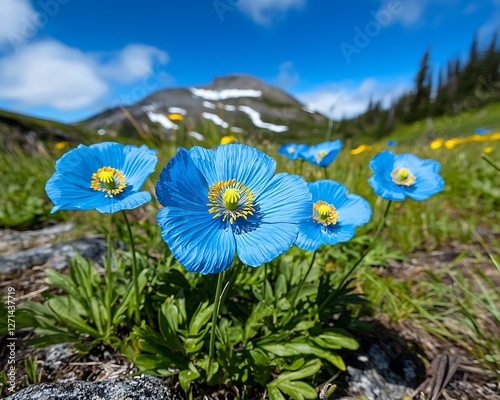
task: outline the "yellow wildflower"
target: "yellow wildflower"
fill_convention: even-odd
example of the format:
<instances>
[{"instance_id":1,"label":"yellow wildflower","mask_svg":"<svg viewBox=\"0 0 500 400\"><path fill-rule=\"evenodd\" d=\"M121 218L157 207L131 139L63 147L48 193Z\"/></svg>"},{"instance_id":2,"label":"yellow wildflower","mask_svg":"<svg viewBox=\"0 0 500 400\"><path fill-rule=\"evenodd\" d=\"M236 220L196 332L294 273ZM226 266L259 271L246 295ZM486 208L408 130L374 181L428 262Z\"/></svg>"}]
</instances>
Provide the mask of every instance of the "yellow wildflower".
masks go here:
<instances>
[{"instance_id":1,"label":"yellow wildflower","mask_svg":"<svg viewBox=\"0 0 500 400\"><path fill-rule=\"evenodd\" d=\"M220 141L220 143L221 145L235 143L236 139L235 136L231 135L226 135L228 136L223 136Z\"/></svg>"},{"instance_id":2,"label":"yellow wildflower","mask_svg":"<svg viewBox=\"0 0 500 400\"><path fill-rule=\"evenodd\" d=\"M176 113L172 113L174 114L169 114L168 117L171 121L182 121L184 118L182 114Z\"/></svg>"}]
</instances>

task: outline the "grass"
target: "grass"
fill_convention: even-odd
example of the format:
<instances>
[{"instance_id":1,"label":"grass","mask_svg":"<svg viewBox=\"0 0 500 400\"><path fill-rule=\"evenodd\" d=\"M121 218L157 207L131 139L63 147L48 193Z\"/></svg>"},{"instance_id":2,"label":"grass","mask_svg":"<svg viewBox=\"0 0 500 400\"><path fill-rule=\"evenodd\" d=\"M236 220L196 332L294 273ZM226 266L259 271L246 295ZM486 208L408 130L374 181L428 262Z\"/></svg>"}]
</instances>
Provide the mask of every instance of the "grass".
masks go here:
<instances>
[{"instance_id":1,"label":"grass","mask_svg":"<svg viewBox=\"0 0 500 400\"><path fill-rule=\"evenodd\" d=\"M474 134L476 128L485 127L499 131L500 129L500 103L494 103L483 107L477 108L454 115L440 117L433 119L432 123L428 123L424 120L418 121L412 124L404 124L397 127L390 135L387 139L392 139L404 144L411 144L424 143L430 139L431 134L436 137L451 138L468 136Z\"/></svg>"},{"instance_id":2,"label":"grass","mask_svg":"<svg viewBox=\"0 0 500 400\"><path fill-rule=\"evenodd\" d=\"M436 337L449 341L466 349L487 369L499 373L500 369L500 291L494 283L494 278L478 268L461 269L460 257L438 268L425 267L421 275L404 278L379 273L375 267L387 265L389 259L400 260L416 251L427 252L441 248L452 242L467 244L479 242L490 256L488 262L500 271L498 256L500 224L498 213L500 207L500 173L479 157L487 143L473 143L450 150L442 149L434 151L422 144L425 127L414 125L398 128L391 137L401 143L395 150L398 154L412 152L423 158L437 159L442 165L441 174L446 182L445 191L425 202L407 201L394 204L381 238L358 271L356 285L370 303L357 305L356 315L376 317L385 314L393 321L409 320ZM60 218L75 221L78 228L74 235L92 232L109 233L113 227L116 237L123 237L125 233L117 222L119 215L107 217L94 211L50 214L51 205L44 192L45 182L53 172L55 161L63 152L41 147L39 154L27 154L20 151L9 152L0 148L0 226L24 228L51 218ZM373 193L367 181L371 174L369 163L376 152L366 152L356 156L350 155L348 143L337 159L326 171L328 177L347 186L350 192L363 196L372 204L373 221L358 230L355 238L350 243L322 249L311 277L326 276L334 283L339 283L348 267L369 243L385 208L385 202ZM155 220L158 204L155 200L134 214L133 224L138 246L153 263L157 254L166 259L167 252ZM459 119L461 128L452 125L446 129L446 119L435 120L442 136L469 135L472 128L481 125L495 127L495 112L500 111L500 105L491 105L482 110L463 113ZM277 172L301 173L306 180L312 181L325 178L323 169L296 161L291 161L277 153L278 145L272 143L250 142L277 160ZM175 141L169 141L151 132L146 132L145 142L158 149L159 167L144 187L152 193L160 170L176 152L176 144L199 144L179 131ZM311 254L294 248L279 260L280 269L285 270L291 265L307 266ZM219 135L210 125L195 130L204 132L206 139L202 144L208 148L218 141ZM491 158L498 161L499 144L491 143L494 148ZM478 235L478 231L487 233L483 237Z\"/></svg>"}]
</instances>

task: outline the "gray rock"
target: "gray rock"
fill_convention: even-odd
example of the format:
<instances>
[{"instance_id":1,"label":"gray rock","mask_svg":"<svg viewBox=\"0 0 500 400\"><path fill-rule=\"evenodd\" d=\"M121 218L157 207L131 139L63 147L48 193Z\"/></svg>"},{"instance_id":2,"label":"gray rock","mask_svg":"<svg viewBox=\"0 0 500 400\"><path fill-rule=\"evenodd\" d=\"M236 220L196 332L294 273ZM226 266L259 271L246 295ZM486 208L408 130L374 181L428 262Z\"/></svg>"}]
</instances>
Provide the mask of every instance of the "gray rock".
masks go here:
<instances>
[{"instance_id":1,"label":"gray rock","mask_svg":"<svg viewBox=\"0 0 500 400\"><path fill-rule=\"evenodd\" d=\"M9 230L11 229L0 230L0 253L10 253L38 245L49 243L62 235L71 231L74 229L74 225L70 223L62 223L40 229L23 231Z\"/></svg>"},{"instance_id":2,"label":"gray rock","mask_svg":"<svg viewBox=\"0 0 500 400\"><path fill-rule=\"evenodd\" d=\"M50 244L21 251L4 257L0 257L0 276L9 276L16 275L35 266L45 265L46 267L61 270L68 266L70 259L79 254L85 258L96 262L100 262L107 252L107 246L106 239L100 236L92 236L90 237L77 239L69 242Z\"/></svg>"},{"instance_id":3,"label":"gray rock","mask_svg":"<svg viewBox=\"0 0 500 400\"><path fill-rule=\"evenodd\" d=\"M59 369L63 365L67 365L70 359L75 353L73 349L73 345L70 343L62 343L49 346L45 349L45 364L49 370L55 370Z\"/></svg>"},{"instance_id":4,"label":"gray rock","mask_svg":"<svg viewBox=\"0 0 500 400\"><path fill-rule=\"evenodd\" d=\"M347 366L347 381L349 392L357 396L363 396L369 400L392 400L401 399L411 394L416 386L417 372L417 367L413 361L404 355L398 355L397 369L393 362L393 354L387 354L379 345L375 344L369 348L367 354L359 355L360 366Z\"/></svg>"},{"instance_id":5,"label":"gray rock","mask_svg":"<svg viewBox=\"0 0 500 400\"><path fill-rule=\"evenodd\" d=\"M168 387L162 379L146 375L142 375L137 377L128 379L113 379L102 381L93 382L77 381L61 383L44 383L26 388L5 399L8 400L178 400L180 399L171 388Z\"/></svg>"}]
</instances>

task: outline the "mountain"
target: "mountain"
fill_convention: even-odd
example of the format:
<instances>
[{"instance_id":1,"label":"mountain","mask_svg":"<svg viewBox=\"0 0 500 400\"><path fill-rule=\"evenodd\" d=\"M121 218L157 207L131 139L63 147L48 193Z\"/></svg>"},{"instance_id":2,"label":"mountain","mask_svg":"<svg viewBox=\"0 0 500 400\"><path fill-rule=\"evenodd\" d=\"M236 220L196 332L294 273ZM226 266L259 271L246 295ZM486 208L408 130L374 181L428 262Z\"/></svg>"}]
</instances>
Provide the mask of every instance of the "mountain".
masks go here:
<instances>
[{"instance_id":1,"label":"mountain","mask_svg":"<svg viewBox=\"0 0 500 400\"><path fill-rule=\"evenodd\" d=\"M281 142L299 138L303 140L317 135L324 136L329 120L321 114L312 110L284 91L249 75L231 75L217 78L208 85L183 88L173 88L161 90L127 107L128 117L120 107L108 110L79 123L87 128L118 135L136 135L135 129L130 121L130 115L143 130L169 133L179 128L180 117L188 131L204 130L210 124L216 126L220 134L233 133L261 138L267 138Z\"/></svg>"},{"instance_id":2,"label":"mountain","mask_svg":"<svg viewBox=\"0 0 500 400\"><path fill-rule=\"evenodd\" d=\"M67 142L71 144L81 143L90 137L89 133L79 127L67 125L62 123L28 116L3 110L0 110L0 140L7 148L11 148L19 146L27 150L36 150L39 142L46 143Z\"/></svg>"}]
</instances>

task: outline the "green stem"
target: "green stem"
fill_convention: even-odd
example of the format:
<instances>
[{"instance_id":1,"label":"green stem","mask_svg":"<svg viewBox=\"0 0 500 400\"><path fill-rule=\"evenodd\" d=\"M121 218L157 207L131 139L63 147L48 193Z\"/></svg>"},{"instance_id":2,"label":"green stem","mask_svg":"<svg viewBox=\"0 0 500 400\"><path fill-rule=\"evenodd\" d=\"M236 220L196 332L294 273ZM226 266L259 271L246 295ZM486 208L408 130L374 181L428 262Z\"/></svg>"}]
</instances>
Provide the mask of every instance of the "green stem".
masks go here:
<instances>
[{"instance_id":1,"label":"green stem","mask_svg":"<svg viewBox=\"0 0 500 400\"><path fill-rule=\"evenodd\" d=\"M329 179L328 176L327 167L325 167L323 168L324 172L324 177L325 179Z\"/></svg>"},{"instance_id":2,"label":"green stem","mask_svg":"<svg viewBox=\"0 0 500 400\"><path fill-rule=\"evenodd\" d=\"M329 141L333 125L333 120L329 118L329 122L327 131L325 137L325 141ZM333 109L333 108L334 107L330 108Z\"/></svg>"},{"instance_id":3,"label":"green stem","mask_svg":"<svg viewBox=\"0 0 500 400\"><path fill-rule=\"evenodd\" d=\"M264 301L266 298L266 290L267 272L267 263L265 263L264 266L264 273L263 288L262 292Z\"/></svg>"},{"instance_id":4,"label":"green stem","mask_svg":"<svg viewBox=\"0 0 500 400\"><path fill-rule=\"evenodd\" d=\"M388 201L386 209L384 214L378 226L372 241L362 254L356 263L355 263L344 277L341 282L338 286L337 289L330 293L320 306L322 308L328 304L334 296L338 294L344 287L349 277L362 262L368 254L372 249L375 243L378 238L385 223L392 201Z\"/></svg>"},{"instance_id":5,"label":"green stem","mask_svg":"<svg viewBox=\"0 0 500 400\"><path fill-rule=\"evenodd\" d=\"M221 296L222 288L224 280L224 272L218 273L216 292L214 302L214 306L213 310L211 332L210 336L209 355L209 364L208 371L211 371L213 359L214 357L215 343L216 329L219 310L221 303Z\"/></svg>"},{"instance_id":6,"label":"green stem","mask_svg":"<svg viewBox=\"0 0 500 400\"><path fill-rule=\"evenodd\" d=\"M493 161L493 159L485 154L482 154L482 158L494 168L498 171L500 171L500 166Z\"/></svg>"},{"instance_id":7,"label":"green stem","mask_svg":"<svg viewBox=\"0 0 500 400\"><path fill-rule=\"evenodd\" d=\"M111 255L111 232L109 232L107 238L107 261L105 267L105 272L106 296L105 300L107 316L107 337L109 338L111 334L111 312L112 290L112 281L111 262L112 264Z\"/></svg>"},{"instance_id":8,"label":"green stem","mask_svg":"<svg viewBox=\"0 0 500 400\"><path fill-rule=\"evenodd\" d=\"M310 264L307 271L300 282L295 293L291 303L291 306L287 314L284 319L285 323L288 322L288 321L292 314L294 309L295 309L295 305L298 295L310 272L313 266L317 252L317 250L315 250L312 257Z\"/></svg>"},{"instance_id":9,"label":"green stem","mask_svg":"<svg viewBox=\"0 0 500 400\"><path fill-rule=\"evenodd\" d=\"M122 213L124 217L126 224L129 236L132 255L133 266L132 271L132 278L134 287L135 297L135 308L134 312L135 318L135 322L138 326L140 323L140 297L138 279L138 275L136 255L134 241L132 232L128 218L125 212L122 209Z\"/></svg>"},{"instance_id":10,"label":"green stem","mask_svg":"<svg viewBox=\"0 0 500 400\"><path fill-rule=\"evenodd\" d=\"M303 166L305 160L303 159L301 159L300 162L299 167L299 171L298 176L302 176Z\"/></svg>"}]
</instances>

